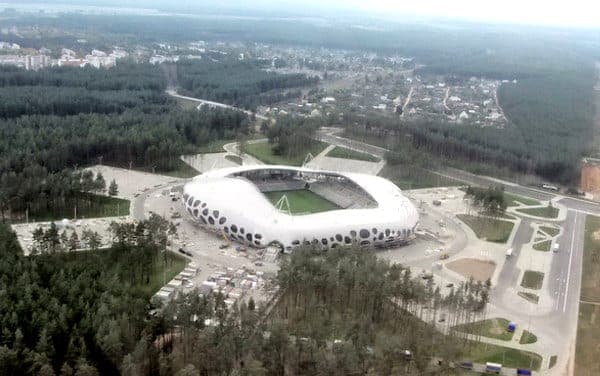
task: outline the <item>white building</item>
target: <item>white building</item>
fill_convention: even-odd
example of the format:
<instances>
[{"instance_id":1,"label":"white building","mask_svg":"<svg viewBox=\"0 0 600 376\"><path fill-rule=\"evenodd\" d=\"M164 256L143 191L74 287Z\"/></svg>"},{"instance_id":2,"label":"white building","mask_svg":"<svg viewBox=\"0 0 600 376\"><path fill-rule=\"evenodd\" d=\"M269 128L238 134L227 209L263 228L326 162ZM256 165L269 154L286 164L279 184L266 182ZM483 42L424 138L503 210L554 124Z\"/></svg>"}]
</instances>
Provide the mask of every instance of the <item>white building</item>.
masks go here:
<instances>
[{"instance_id":1,"label":"white building","mask_svg":"<svg viewBox=\"0 0 600 376\"><path fill-rule=\"evenodd\" d=\"M304 244L318 245L324 248L355 244L363 246L382 246L407 242L413 238L419 219L417 210L396 185L381 177L352 173L341 173L286 166L243 166L214 170L200 175L184 186L183 204L191 217L202 225L232 240L256 247L275 246L287 251ZM293 215L285 208L283 196L278 210L263 193L305 189L335 204L337 209L309 214Z\"/></svg>"},{"instance_id":2,"label":"white building","mask_svg":"<svg viewBox=\"0 0 600 376\"><path fill-rule=\"evenodd\" d=\"M29 55L25 56L25 69L30 70L37 70L42 69L49 66L51 61L50 57L45 55Z\"/></svg>"}]
</instances>

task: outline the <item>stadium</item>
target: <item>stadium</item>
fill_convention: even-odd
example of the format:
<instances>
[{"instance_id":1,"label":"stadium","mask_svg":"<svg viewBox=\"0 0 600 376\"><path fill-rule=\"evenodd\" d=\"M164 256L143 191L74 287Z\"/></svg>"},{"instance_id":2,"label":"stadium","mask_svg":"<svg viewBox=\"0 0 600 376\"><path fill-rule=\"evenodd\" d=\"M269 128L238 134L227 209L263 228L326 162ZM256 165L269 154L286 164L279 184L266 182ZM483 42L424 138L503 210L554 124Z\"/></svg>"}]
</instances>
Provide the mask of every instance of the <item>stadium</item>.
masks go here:
<instances>
[{"instance_id":1,"label":"stadium","mask_svg":"<svg viewBox=\"0 0 600 376\"><path fill-rule=\"evenodd\" d=\"M296 246L312 244L327 248L355 244L367 247L378 247L404 244L412 239L419 219L417 210L396 185L380 177L362 174L333 172L286 166L245 166L213 170L198 176L184 186L182 201L187 211L194 221L219 233L228 239L255 247L277 246L283 251L290 251Z\"/></svg>"}]
</instances>

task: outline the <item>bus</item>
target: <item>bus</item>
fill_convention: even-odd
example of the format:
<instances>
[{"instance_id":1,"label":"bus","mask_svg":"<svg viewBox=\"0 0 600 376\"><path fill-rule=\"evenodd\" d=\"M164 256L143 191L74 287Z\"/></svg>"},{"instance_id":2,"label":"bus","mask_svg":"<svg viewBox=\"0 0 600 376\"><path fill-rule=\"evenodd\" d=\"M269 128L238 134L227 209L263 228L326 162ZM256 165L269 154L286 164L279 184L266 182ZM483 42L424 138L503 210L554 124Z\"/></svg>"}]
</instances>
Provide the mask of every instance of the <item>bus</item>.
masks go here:
<instances>
[{"instance_id":1,"label":"bus","mask_svg":"<svg viewBox=\"0 0 600 376\"><path fill-rule=\"evenodd\" d=\"M487 362L486 365L485 372L488 373L496 374L500 374L500 373L502 369L502 365L497 363Z\"/></svg>"}]
</instances>

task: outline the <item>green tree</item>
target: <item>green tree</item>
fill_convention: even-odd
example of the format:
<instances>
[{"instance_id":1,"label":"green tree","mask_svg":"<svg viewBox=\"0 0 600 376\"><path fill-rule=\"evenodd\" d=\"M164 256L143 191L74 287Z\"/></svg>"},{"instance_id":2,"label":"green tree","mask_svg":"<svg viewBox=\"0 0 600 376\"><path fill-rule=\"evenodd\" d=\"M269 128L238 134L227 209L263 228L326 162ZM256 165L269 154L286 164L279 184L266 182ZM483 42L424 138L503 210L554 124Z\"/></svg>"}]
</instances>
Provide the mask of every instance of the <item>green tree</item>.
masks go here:
<instances>
[{"instance_id":1,"label":"green tree","mask_svg":"<svg viewBox=\"0 0 600 376\"><path fill-rule=\"evenodd\" d=\"M199 376L199 373L195 366L191 364L189 364L187 365L176 373L175 372L175 376Z\"/></svg>"},{"instance_id":2,"label":"green tree","mask_svg":"<svg viewBox=\"0 0 600 376\"><path fill-rule=\"evenodd\" d=\"M106 190L106 182L101 172L98 172L94 181L93 185L93 189L95 192L102 193Z\"/></svg>"},{"instance_id":3,"label":"green tree","mask_svg":"<svg viewBox=\"0 0 600 376\"><path fill-rule=\"evenodd\" d=\"M80 359L77 364L76 367L75 375L73 376L99 376L99 374L97 370L94 366L88 364L86 360L84 359Z\"/></svg>"},{"instance_id":4,"label":"green tree","mask_svg":"<svg viewBox=\"0 0 600 376\"><path fill-rule=\"evenodd\" d=\"M80 248L80 243L77 231L73 230L71 234L68 241L68 250L73 251L74 251Z\"/></svg>"},{"instance_id":5,"label":"green tree","mask_svg":"<svg viewBox=\"0 0 600 376\"><path fill-rule=\"evenodd\" d=\"M114 178L110 183L108 193L111 196L117 196L118 194L118 186Z\"/></svg>"}]
</instances>

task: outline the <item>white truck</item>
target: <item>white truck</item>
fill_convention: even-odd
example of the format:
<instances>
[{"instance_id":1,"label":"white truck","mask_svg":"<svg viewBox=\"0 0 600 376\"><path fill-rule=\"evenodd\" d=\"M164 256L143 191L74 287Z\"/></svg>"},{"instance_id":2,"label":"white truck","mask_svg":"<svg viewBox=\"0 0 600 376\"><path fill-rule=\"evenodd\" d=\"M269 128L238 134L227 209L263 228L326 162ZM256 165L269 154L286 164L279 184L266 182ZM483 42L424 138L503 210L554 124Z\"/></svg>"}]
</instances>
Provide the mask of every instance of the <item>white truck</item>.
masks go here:
<instances>
[{"instance_id":1,"label":"white truck","mask_svg":"<svg viewBox=\"0 0 600 376\"><path fill-rule=\"evenodd\" d=\"M506 257L511 257L513 252L513 248L508 248L510 249L507 249L506 253Z\"/></svg>"},{"instance_id":2,"label":"white truck","mask_svg":"<svg viewBox=\"0 0 600 376\"><path fill-rule=\"evenodd\" d=\"M553 245L553 249L552 247L554 253L557 253L559 250L559 243L554 243Z\"/></svg>"}]
</instances>

